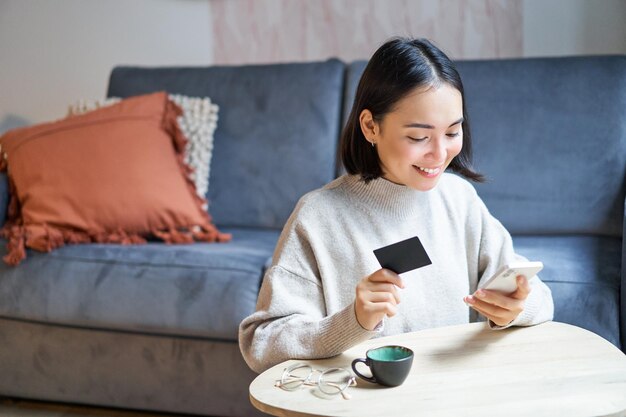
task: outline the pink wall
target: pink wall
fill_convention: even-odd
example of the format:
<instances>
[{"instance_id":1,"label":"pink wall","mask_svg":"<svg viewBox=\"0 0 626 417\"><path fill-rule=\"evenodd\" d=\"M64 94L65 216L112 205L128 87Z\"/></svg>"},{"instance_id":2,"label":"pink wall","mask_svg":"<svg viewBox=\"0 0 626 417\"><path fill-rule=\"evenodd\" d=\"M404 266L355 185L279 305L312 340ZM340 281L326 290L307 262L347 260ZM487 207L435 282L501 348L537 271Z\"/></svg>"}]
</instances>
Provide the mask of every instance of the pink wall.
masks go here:
<instances>
[{"instance_id":1,"label":"pink wall","mask_svg":"<svg viewBox=\"0 0 626 417\"><path fill-rule=\"evenodd\" d=\"M347 61L369 58L378 46L393 35L430 38L453 59L512 57L523 56L523 19L522 2L505 0L260 0L210 0L213 23L213 63L218 64L238 64L322 60L332 56Z\"/></svg>"}]
</instances>

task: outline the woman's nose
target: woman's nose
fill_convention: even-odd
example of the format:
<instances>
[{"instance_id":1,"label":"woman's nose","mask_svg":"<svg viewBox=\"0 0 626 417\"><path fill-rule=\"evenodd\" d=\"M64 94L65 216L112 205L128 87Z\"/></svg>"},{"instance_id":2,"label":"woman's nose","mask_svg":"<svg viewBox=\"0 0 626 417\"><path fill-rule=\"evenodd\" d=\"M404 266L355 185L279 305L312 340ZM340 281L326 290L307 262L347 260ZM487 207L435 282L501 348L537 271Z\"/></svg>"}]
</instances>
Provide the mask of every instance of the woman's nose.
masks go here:
<instances>
[{"instance_id":1,"label":"woman's nose","mask_svg":"<svg viewBox=\"0 0 626 417\"><path fill-rule=\"evenodd\" d=\"M446 159L447 150L445 144L445 138L437 138L431 142L431 148L429 152L433 159L440 162Z\"/></svg>"}]
</instances>

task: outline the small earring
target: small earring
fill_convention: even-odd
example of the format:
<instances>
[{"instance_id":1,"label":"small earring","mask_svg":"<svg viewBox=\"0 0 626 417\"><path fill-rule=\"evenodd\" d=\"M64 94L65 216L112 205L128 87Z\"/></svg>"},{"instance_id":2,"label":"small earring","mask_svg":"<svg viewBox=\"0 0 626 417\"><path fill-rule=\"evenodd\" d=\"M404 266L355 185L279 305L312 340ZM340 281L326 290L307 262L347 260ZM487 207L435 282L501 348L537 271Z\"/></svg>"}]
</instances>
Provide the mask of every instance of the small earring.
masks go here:
<instances>
[{"instance_id":1,"label":"small earring","mask_svg":"<svg viewBox=\"0 0 626 417\"><path fill-rule=\"evenodd\" d=\"M371 142L371 146L374 147L375 147L375 143L373 142Z\"/></svg>"}]
</instances>

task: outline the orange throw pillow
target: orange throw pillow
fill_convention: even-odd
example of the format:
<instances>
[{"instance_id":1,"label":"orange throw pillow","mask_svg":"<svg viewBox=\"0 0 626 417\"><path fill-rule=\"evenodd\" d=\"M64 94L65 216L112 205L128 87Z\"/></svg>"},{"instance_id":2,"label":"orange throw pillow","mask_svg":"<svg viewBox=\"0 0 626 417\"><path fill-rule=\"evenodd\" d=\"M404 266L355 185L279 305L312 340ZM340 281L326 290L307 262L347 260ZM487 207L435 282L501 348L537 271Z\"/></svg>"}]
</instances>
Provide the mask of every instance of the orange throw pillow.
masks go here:
<instances>
[{"instance_id":1,"label":"orange throw pillow","mask_svg":"<svg viewBox=\"0 0 626 417\"><path fill-rule=\"evenodd\" d=\"M183 111L168 98L166 91L127 99L118 104L81 115L53 122L12 130L0 137L1 153L0 170L7 170L11 195L7 222L1 232L8 240L8 255L3 258L8 265L18 265L26 256L25 247L47 252L66 243L86 243L91 242L128 244L145 243L147 237L157 237L168 243L190 243L196 240L209 242L230 240L230 236L219 232L202 206L205 201L197 195L190 176L191 170L184 162L185 138L175 120Z\"/></svg>"}]
</instances>

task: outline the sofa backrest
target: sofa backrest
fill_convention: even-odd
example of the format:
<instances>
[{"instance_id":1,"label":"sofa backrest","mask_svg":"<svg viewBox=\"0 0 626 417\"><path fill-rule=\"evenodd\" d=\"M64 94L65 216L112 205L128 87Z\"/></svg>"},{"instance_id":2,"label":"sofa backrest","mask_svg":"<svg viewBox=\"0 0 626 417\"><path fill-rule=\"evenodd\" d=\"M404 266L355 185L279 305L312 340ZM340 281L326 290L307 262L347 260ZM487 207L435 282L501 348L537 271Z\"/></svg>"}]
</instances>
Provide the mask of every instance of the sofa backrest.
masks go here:
<instances>
[{"instance_id":1,"label":"sofa backrest","mask_svg":"<svg viewBox=\"0 0 626 417\"><path fill-rule=\"evenodd\" d=\"M211 163L209 190L207 195L210 205L209 211L218 226L282 228L298 199L307 192L320 187L335 178L335 157L340 125L345 65L337 60L329 60L324 62L241 66L175 67L168 68L116 67L111 74L107 96L125 97L163 90L176 94L198 97L207 96L219 106L218 120Z\"/></svg>"},{"instance_id":2,"label":"sofa backrest","mask_svg":"<svg viewBox=\"0 0 626 417\"><path fill-rule=\"evenodd\" d=\"M626 56L590 56L585 57L533 58L498 60L461 61L455 62L464 83L466 103L472 137L475 168L488 177L488 182L475 186L492 213L514 234L587 233L621 237L626 187ZM359 61L349 64L343 113L345 121L352 105L356 87L367 62Z\"/></svg>"}]
</instances>

